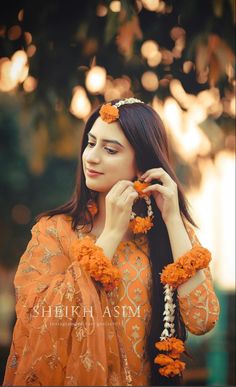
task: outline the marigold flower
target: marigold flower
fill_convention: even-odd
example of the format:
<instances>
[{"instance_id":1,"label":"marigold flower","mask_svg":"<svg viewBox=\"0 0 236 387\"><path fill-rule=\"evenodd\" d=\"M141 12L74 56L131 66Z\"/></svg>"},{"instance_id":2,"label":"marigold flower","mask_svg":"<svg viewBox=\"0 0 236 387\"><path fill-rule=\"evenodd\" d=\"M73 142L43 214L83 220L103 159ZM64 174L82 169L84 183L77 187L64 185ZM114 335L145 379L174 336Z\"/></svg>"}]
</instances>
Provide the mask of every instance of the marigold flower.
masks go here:
<instances>
[{"instance_id":1,"label":"marigold flower","mask_svg":"<svg viewBox=\"0 0 236 387\"><path fill-rule=\"evenodd\" d=\"M174 337L172 337L155 343L156 348L161 351L174 351L180 353L184 352L185 348L184 349L184 344L182 340Z\"/></svg>"},{"instance_id":2,"label":"marigold flower","mask_svg":"<svg viewBox=\"0 0 236 387\"><path fill-rule=\"evenodd\" d=\"M103 249L100 247L95 245L92 239L88 235L82 239L79 239L75 241L71 248L71 253L73 258L78 260L80 263L93 279L97 281L102 283L106 291L112 291L117 285L118 287L121 277L120 273L119 271L104 254Z\"/></svg>"},{"instance_id":3,"label":"marigold flower","mask_svg":"<svg viewBox=\"0 0 236 387\"><path fill-rule=\"evenodd\" d=\"M150 196L151 194L150 192L144 193L141 191L146 188L151 184L144 182L142 182L138 180L137 179L134 183L134 188L138 193L140 197L146 196Z\"/></svg>"},{"instance_id":4,"label":"marigold flower","mask_svg":"<svg viewBox=\"0 0 236 387\"><path fill-rule=\"evenodd\" d=\"M183 341L180 339L174 338L173 337L171 342L172 344L172 352L175 353L181 353L185 351L185 349Z\"/></svg>"},{"instance_id":5,"label":"marigold flower","mask_svg":"<svg viewBox=\"0 0 236 387\"><path fill-rule=\"evenodd\" d=\"M159 354L159 356L158 354L154 360L155 363L164 366L162 365L167 365L172 363L175 361L172 358L167 355L163 354Z\"/></svg>"},{"instance_id":6,"label":"marigold flower","mask_svg":"<svg viewBox=\"0 0 236 387\"><path fill-rule=\"evenodd\" d=\"M147 233L147 231L151 229L153 225L152 220L152 218L148 216L143 218L138 216L136 218L131 221L130 222L129 226L130 228L135 234L140 233Z\"/></svg>"},{"instance_id":7,"label":"marigold flower","mask_svg":"<svg viewBox=\"0 0 236 387\"><path fill-rule=\"evenodd\" d=\"M185 282L194 275L196 271L207 267L211 259L211 254L209 250L198 245L194 245L192 249L182 256L178 258L175 262L166 266L162 271L161 276L161 280L162 284L168 284L175 289L180 285Z\"/></svg>"},{"instance_id":8,"label":"marigold flower","mask_svg":"<svg viewBox=\"0 0 236 387\"><path fill-rule=\"evenodd\" d=\"M179 360L176 360L172 362L172 363L160 368L159 371L159 373L163 376L169 377L173 377L181 374L182 372L185 368L185 363Z\"/></svg>"},{"instance_id":9,"label":"marigold flower","mask_svg":"<svg viewBox=\"0 0 236 387\"><path fill-rule=\"evenodd\" d=\"M106 103L108 104L103 104L100 110L99 111L100 117L101 115L102 120L108 123L110 123L116 121L119 117L119 111L117 107L112 105L110 104L112 103Z\"/></svg>"}]
</instances>

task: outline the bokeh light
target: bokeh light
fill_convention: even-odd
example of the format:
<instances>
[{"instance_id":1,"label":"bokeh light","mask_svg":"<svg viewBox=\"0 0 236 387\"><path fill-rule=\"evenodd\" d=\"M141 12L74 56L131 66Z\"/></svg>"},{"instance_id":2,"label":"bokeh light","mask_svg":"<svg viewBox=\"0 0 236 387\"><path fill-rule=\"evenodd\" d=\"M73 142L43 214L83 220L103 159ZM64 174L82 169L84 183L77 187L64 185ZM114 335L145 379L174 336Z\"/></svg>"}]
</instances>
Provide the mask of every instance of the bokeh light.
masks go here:
<instances>
[{"instance_id":1,"label":"bokeh light","mask_svg":"<svg viewBox=\"0 0 236 387\"><path fill-rule=\"evenodd\" d=\"M143 3L144 8L148 9L150 11L154 11L158 10L159 4L159 0L142 0L142 5Z\"/></svg>"},{"instance_id":2,"label":"bokeh light","mask_svg":"<svg viewBox=\"0 0 236 387\"><path fill-rule=\"evenodd\" d=\"M24 225L29 223L31 219L31 213L30 209L26 206L22 204L16 204L12 209L11 213L13 219L16 223Z\"/></svg>"},{"instance_id":3,"label":"bokeh light","mask_svg":"<svg viewBox=\"0 0 236 387\"><path fill-rule=\"evenodd\" d=\"M22 33L22 30L20 26L19 25L15 25L11 27L10 27L8 31L8 39L11 40L15 40L19 39Z\"/></svg>"},{"instance_id":4,"label":"bokeh light","mask_svg":"<svg viewBox=\"0 0 236 387\"><path fill-rule=\"evenodd\" d=\"M89 114L91 110L91 104L87 96L86 92L84 88L80 86L76 86L73 91L73 95L70 107L70 112L78 118L82 119L86 118Z\"/></svg>"},{"instance_id":5,"label":"bokeh light","mask_svg":"<svg viewBox=\"0 0 236 387\"><path fill-rule=\"evenodd\" d=\"M27 49L26 52L28 57L30 58L35 54L37 49L35 45L34 44L30 44Z\"/></svg>"},{"instance_id":6,"label":"bokeh light","mask_svg":"<svg viewBox=\"0 0 236 387\"><path fill-rule=\"evenodd\" d=\"M141 47L141 54L142 54L144 58L151 58L155 56L159 51L159 47L157 43L153 40L148 40L144 42Z\"/></svg>"},{"instance_id":7,"label":"bokeh light","mask_svg":"<svg viewBox=\"0 0 236 387\"><path fill-rule=\"evenodd\" d=\"M24 15L24 11L22 8L18 13L18 19L21 23L23 21Z\"/></svg>"},{"instance_id":8,"label":"bokeh light","mask_svg":"<svg viewBox=\"0 0 236 387\"><path fill-rule=\"evenodd\" d=\"M97 16L101 17L105 17L106 16L108 11L106 6L102 4L99 4L97 7L97 8L96 12Z\"/></svg>"},{"instance_id":9,"label":"bokeh light","mask_svg":"<svg viewBox=\"0 0 236 387\"><path fill-rule=\"evenodd\" d=\"M104 89L106 82L106 69L102 67L98 66L94 66L93 68L89 70L86 76L85 84L87 89L90 93L101 93L105 90Z\"/></svg>"},{"instance_id":10,"label":"bokeh light","mask_svg":"<svg viewBox=\"0 0 236 387\"><path fill-rule=\"evenodd\" d=\"M23 84L23 86L24 90L28 93L32 92L36 89L38 81L37 83L37 80L32 76L28 76L25 80Z\"/></svg>"},{"instance_id":11,"label":"bokeh light","mask_svg":"<svg viewBox=\"0 0 236 387\"><path fill-rule=\"evenodd\" d=\"M29 32L25 32L24 34L25 40L28 46L29 45L32 43L32 34Z\"/></svg>"},{"instance_id":12,"label":"bokeh light","mask_svg":"<svg viewBox=\"0 0 236 387\"><path fill-rule=\"evenodd\" d=\"M185 61L183 64L183 71L186 75L187 74L193 69L194 69L194 63L190 61Z\"/></svg>"},{"instance_id":13,"label":"bokeh light","mask_svg":"<svg viewBox=\"0 0 236 387\"><path fill-rule=\"evenodd\" d=\"M121 8L121 2L119 1L111 1L111 2L109 6L112 12L120 12Z\"/></svg>"},{"instance_id":14,"label":"bokeh light","mask_svg":"<svg viewBox=\"0 0 236 387\"><path fill-rule=\"evenodd\" d=\"M157 75L153 72L151 71L147 71L145 72L144 72L141 78L141 82L143 87L147 90L149 91L153 91L157 90L159 84Z\"/></svg>"}]
</instances>

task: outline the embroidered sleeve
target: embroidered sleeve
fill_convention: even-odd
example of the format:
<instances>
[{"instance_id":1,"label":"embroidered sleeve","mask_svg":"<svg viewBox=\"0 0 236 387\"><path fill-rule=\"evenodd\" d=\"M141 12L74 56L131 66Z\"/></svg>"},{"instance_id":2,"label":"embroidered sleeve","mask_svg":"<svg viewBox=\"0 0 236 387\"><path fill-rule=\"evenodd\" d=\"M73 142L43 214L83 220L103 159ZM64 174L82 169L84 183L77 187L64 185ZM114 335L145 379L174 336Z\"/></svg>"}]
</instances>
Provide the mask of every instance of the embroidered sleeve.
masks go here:
<instances>
[{"instance_id":1,"label":"embroidered sleeve","mask_svg":"<svg viewBox=\"0 0 236 387\"><path fill-rule=\"evenodd\" d=\"M17 303L16 305L17 321L14 329L13 340L5 374L4 385L106 385L107 375L107 355L104 349L105 333L102 323L102 314L98 294L90 276L80 267L79 262L71 260L64 247L68 248L71 235L76 236L71 229L67 233L61 229L56 216L51 219L43 218L32 228L32 237L25 252L21 258L15 278L15 283ZM115 351L110 341L111 350ZM119 369L119 363L117 359L117 369ZM118 380L121 385L123 380ZM114 364L114 373L116 368Z\"/></svg>"},{"instance_id":2,"label":"embroidered sleeve","mask_svg":"<svg viewBox=\"0 0 236 387\"><path fill-rule=\"evenodd\" d=\"M192 333L196 335L201 335L211 330L215 325L219 317L219 313L220 309L218 300L213 287L213 283L211 274L209 266L204 271L206 279L187 295L186 296L178 297L179 300L180 312L187 329ZM186 224L185 225L192 244L192 246L201 245L192 227Z\"/></svg>"}]
</instances>

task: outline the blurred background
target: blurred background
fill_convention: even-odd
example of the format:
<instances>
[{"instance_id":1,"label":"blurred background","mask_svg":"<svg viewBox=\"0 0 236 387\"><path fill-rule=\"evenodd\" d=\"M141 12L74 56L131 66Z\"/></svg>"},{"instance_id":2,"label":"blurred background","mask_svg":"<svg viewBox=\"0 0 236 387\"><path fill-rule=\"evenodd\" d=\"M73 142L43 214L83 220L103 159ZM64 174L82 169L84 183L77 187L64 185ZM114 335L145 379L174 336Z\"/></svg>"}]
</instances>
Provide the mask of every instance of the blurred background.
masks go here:
<instances>
[{"instance_id":1,"label":"blurred background","mask_svg":"<svg viewBox=\"0 0 236 387\"><path fill-rule=\"evenodd\" d=\"M1 2L0 11L0 199L1 207L0 234L0 383L2 381L15 321L13 279L20 258L31 236L30 231L39 212L52 208L68 200L73 190L80 141L83 126L92 109L105 100L135 96L150 104L161 116L165 123L173 150L173 161L176 172L186 191L187 196L192 206L192 214L199 227L197 234L203 245L211 250L214 258L211 267L215 286L221 305L220 320L213 331L201 337L195 337L189 333L188 350L191 356L184 377L186 385L236 385L235 370L235 85L235 0L129 0L114 1L98 0L90 1L66 0L31 1L9 0Z\"/></svg>"}]
</instances>

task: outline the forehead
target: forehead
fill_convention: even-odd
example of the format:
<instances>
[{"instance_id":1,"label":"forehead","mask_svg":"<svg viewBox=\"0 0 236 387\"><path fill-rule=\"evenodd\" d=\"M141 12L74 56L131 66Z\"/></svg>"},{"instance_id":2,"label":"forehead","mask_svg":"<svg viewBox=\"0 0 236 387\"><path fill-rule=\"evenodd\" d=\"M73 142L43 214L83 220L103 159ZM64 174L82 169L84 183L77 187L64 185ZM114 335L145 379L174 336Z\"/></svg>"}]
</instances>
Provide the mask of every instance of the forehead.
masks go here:
<instances>
[{"instance_id":1,"label":"forehead","mask_svg":"<svg viewBox=\"0 0 236 387\"><path fill-rule=\"evenodd\" d=\"M102 120L99 116L93 125L90 131L97 139L106 139L115 140L119 141L122 145L126 146L130 146L129 142L124 134L118 121L113 122L111 123L107 123Z\"/></svg>"}]
</instances>

